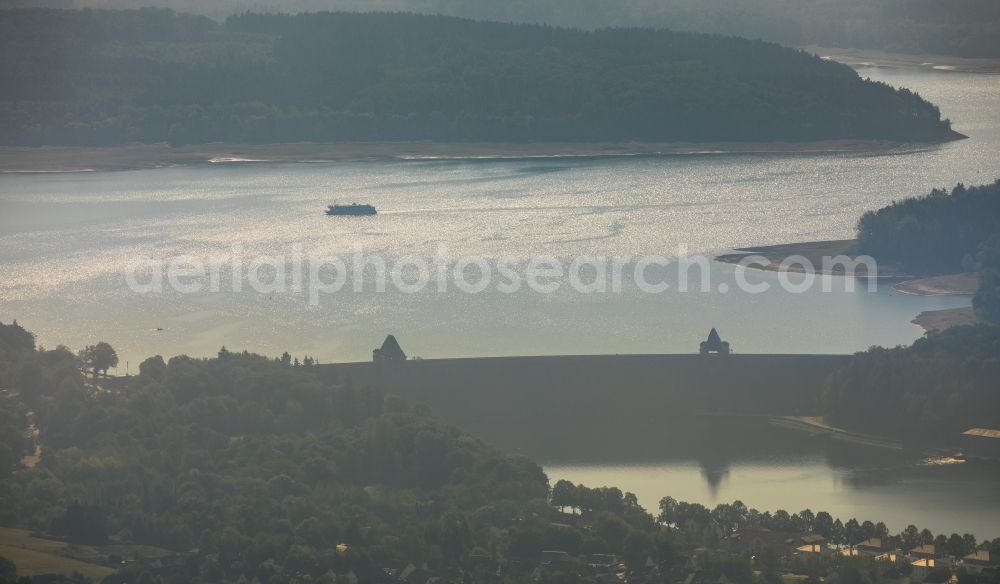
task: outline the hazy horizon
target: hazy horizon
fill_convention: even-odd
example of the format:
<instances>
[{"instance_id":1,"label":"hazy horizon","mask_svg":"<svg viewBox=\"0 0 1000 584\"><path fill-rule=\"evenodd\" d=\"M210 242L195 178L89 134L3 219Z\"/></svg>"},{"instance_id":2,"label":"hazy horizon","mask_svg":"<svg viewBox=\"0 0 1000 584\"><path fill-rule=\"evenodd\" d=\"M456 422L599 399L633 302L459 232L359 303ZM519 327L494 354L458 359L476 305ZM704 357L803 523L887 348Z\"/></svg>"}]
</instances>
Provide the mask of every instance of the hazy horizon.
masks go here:
<instances>
[{"instance_id":1,"label":"hazy horizon","mask_svg":"<svg viewBox=\"0 0 1000 584\"><path fill-rule=\"evenodd\" d=\"M0 584L1000 584L1000 3L995 0L380 0L159 0L164 9L125 10L157 0L0 0Z\"/></svg>"},{"instance_id":2,"label":"hazy horizon","mask_svg":"<svg viewBox=\"0 0 1000 584\"><path fill-rule=\"evenodd\" d=\"M918 54L924 52L990 57L1000 56L1000 4L987 0L961 0L942 7L920 0L866 2L861 0L518 0L510 2L492 2L484 0L49 0L0 0L0 8L34 7L116 9L159 7L206 16L221 21L232 15L246 12L263 13L292 13L326 11L374 12L397 11L447 15L503 22L546 24L588 29L637 26L758 38L793 46L813 44L841 48L874 48ZM960 29L970 38L960 46L950 45L947 36Z\"/></svg>"}]
</instances>

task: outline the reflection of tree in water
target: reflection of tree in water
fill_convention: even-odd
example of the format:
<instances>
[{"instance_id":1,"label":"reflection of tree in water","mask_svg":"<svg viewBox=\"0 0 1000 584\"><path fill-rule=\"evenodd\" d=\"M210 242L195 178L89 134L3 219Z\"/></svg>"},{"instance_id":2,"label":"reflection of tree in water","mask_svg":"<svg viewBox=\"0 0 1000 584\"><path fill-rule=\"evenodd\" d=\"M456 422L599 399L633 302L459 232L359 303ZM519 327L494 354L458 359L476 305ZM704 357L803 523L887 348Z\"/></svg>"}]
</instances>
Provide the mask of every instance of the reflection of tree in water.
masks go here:
<instances>
[{"instance_id":1,"label":"reflection of tree in water","mask_svg":"<svg viewBox=\"0 0 1000 584\"><path fill-rule=\"evenodd\" d=\"M922 458L919 452L905 451L869 447L831 440L827 440L823 461L831 468L841 471L835 474L839 481L852 488L863 488L867 486L883 486L901 483L908 472L919 466Z\"/></svg>"},{"instance_id":2,"label":"reflection of tree in water","mask_svg":"<svg viewBox=\"0 0 1000 584\"><path fill-rule=\"evenodd\" d=\"M708 455L700 456L698 460L702 475L709 489L709 493L713 500L716 498L720 486L724 479L728 479L731 463L730 459L720 452L716 452Z\"/></svg>"},{"instance_id":3,"label":"reflection of tree in water","mask_svg":"<svg viewBox=\"0 0 1000 584\"><path fill-rule=\"evenodd\" d=\"M916 464L922 458L919 453L862 446L834 440L828 440L819 443L823 449L826 462L830 467L849 471L860 468L886 468L901 464L908 465Z\"/></svg>"}]
</instances>

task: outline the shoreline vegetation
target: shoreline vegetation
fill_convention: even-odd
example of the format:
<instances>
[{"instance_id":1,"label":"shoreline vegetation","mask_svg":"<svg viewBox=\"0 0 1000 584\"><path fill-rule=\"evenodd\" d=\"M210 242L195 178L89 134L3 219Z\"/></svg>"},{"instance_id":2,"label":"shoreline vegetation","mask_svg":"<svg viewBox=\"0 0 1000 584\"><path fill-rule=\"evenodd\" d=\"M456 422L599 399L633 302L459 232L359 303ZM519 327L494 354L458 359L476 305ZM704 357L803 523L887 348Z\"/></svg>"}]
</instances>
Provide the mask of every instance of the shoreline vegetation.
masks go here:
<instances>
[{"instance_id":1,"label":"shoreline vegetation","mask_svg":"<svg viewBox=\"0 0 1000 584\"><path fill-rule=\"evenodd\" d=\"M176 552L152 546L119 544L99 546L72 544L62 538L45 537L40 533L34 533L29 530L10 527L0 527L0 556L15 561L19 576L34 577L50 574L59 574L72 575L75 571L98 582L118 571L108 565L107 556L114 555L124 558L141 557L153 561L172 556Z\"/></svg>"},{"instance_id":2,"label":"shoreline vegetation","mask_svg":"<svg viewBox=\"0 0 1000 584\"><path fill-rule=\"evenodd\" d=\"M910 54L869 49L841 48L807 45L801 48L826 60L834 61L862 71L868 68L908 68L927 69L945 72L955 72L985 74L1000 74L1000 58L994 57L973 58L926 53L922 54Z\"/></svg>"},{"instance_id":3,"label":"shoreline vegetation","mask_svg":"<svg viewBox=\"0 0 1000 584\"><path fill-rule=\"evenodd\" d=\"M814 154L844 152L885 151L916 147L920 144L880 140L822 140L799 142L742 142L728 141L697 143L691 142L526 142L373 141L369 142L305 142L262 144L246 144L221 142L175 147L165 143L99 147L0 147L0 173L44 173L133 170L216 163L321 163L370 161L512 159L562 157L654 156L715 155L755 153L762 154Z\"/></svg>"}]
</instances>

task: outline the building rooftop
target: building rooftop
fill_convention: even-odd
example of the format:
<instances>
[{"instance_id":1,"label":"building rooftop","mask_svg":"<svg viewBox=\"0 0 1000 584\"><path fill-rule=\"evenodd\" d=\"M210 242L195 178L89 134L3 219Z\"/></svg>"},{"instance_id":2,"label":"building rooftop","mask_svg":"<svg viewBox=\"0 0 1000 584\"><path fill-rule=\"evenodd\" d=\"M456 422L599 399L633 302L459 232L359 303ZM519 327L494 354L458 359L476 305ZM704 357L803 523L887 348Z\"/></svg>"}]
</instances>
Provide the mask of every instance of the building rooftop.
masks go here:
<instances>
[{"instance_id":1,"label":"building rooftop","mask_svg":"<svg viewBox=\"0 0 1000 584\"><path fill-rule=\"evenodd\" d=\"M989 438L1000 439L1000 429L972 428L962 433L964 435L969 436L973 436Z\"/></svg>"},{"instance_id":2,"label":"building rooftop","mask_svg":"<svg viewBox=\"0 0 1000 584\"><path fill-rule=\"evenodd\" d=\"M967 555L963 557L963 562L981 564L997 564L1000 558L996 558L994 553L992 555L990 550L977 550L976 552Z\"/></svg>"},{"instance_id":3,"label":"building rooftop","mask_svg":"<svg viewBox=\"0 0 1000 584\"><path fill-rule=\"evenodd\" d=\"M380 348L373 351L373 358L376 362L381 361L405 361L406 357L395 337L392 334L388 335Z\"/></svg>"},{"instance_id":4,"label":"building rooftop","mask_svg":"<svg viewBox=\"0 0 1000 584\"><path fill-rule=\"evenodd\" d=\"M728 342L722 340L715 328L712 328L708 336L707 340L701 343L699 350L701 354L711 353L728 354L730 351L730 347Z\"/></svg>"}]
</instances>

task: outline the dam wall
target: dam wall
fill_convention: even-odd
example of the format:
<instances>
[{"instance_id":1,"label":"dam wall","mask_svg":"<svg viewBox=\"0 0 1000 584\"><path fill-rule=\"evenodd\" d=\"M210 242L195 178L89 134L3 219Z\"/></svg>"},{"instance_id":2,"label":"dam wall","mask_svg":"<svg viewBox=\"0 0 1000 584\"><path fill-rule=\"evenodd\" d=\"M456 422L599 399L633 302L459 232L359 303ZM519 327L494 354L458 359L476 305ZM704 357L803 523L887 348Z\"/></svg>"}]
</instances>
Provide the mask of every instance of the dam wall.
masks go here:
<instances>
[{"instance_id":1,"label":"dam wall","mask_svg":"<svg viewBox=\"0 0 1000 584\"><path fill-rule=\"evenodd\" d=\"M368 386L403 397L409 403L426 405L439 417L502 446L531 450L533 440L593 441L596 433L612 433L618 442L632 440L648 442L665 425L691 424L692 419L716 416L727 421L739 416L814 415L818 412L823 383L830 372L850 359L848 355L612 355L478 358L415 360L392 363L356 363L329 365L342 381L349 379L355 387Z\"/></svg>"}]
</instances>

